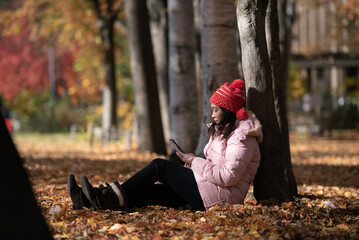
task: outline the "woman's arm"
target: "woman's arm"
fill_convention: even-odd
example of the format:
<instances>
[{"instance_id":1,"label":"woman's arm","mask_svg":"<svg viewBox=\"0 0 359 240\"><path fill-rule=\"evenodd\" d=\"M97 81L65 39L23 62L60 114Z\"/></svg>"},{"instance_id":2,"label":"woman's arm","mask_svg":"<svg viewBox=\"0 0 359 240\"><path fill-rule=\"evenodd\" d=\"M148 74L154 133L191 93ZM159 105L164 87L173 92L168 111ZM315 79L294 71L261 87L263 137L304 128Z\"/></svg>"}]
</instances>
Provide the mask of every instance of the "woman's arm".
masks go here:
<instances>
[{"instance_id":1,"label":"woman's arm","mask_svg":"<svg viewBox=\"0 0 359 240\"><path fill-rule=\"evenodd\" d=\"M234 141L228 144L226 149L225 160L223 164L219 165L215 164L211 161L201 158L197 157L193 160L192 165L192 170L201 176L206 180L220 186L231 186L236 184L242 177L248 165L251 161L253 157L253 149L257 143L254 137L248 137L243 140Z\"/></svg>"}]
</instances>

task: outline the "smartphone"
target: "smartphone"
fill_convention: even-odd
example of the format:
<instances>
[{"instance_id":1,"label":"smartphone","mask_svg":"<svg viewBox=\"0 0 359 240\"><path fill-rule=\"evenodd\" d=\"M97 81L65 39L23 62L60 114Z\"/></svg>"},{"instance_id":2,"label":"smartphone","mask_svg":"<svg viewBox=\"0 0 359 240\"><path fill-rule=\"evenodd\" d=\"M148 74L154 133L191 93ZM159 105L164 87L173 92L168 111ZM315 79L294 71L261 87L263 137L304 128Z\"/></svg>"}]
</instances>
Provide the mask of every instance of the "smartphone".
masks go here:
<instances>
[{"instance_id":1,"label":"smartphone","mask_svg":"<svg viewBox=\"0 0 359 240\"><path fill-rule=\"evenodd\" d=\"M174 139L169 139L170 144L171 143L175 150L180 152L184 153L184 152L175 141Z\"/></svg>"}]
</instances>

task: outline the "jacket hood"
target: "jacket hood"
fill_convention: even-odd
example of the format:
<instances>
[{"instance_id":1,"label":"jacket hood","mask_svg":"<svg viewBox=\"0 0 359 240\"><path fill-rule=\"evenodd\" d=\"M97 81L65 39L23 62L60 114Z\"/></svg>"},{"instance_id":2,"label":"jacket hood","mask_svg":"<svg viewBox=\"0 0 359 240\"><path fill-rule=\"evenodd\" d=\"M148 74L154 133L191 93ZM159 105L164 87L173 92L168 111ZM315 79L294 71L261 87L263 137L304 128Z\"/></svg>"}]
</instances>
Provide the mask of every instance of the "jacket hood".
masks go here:
<instances>
[{"instance_id":1,"label":"jacket hood","mask_svg":"<svg viewBox=\"0 0 359 240\"><path fill-rule=\"evenodd\" d=\"M258 143L262 143L263 141L262 124L261 126L260 122L252 111L246 110L248 114L248 120L249 118L252 122L254 127L248 130L247 135L249 136L253 136L257 138Z\"/></svg>"},{"instance_id":2,"label":"jacket hood","mask_svg":"<svg viewBox=\"0 0 359 240\"><path fill-rule=\"evenodd\" d=\"M241 139L245 139L245 136L249 136L256 137L258 143L262 143L263 139L262 126L260 122L252 111L246 110L247 114L248 114L248 118L244 120L237 119L236 122L237 128L233 134L237 134L241 136ZM248 123L248 124L241 125L239 122L244 121ZM218 126L215 126L215 130L218 131ZM211 125L211 123L210 123L207 125L208 129Z\"/></svg>"}]
</instances>

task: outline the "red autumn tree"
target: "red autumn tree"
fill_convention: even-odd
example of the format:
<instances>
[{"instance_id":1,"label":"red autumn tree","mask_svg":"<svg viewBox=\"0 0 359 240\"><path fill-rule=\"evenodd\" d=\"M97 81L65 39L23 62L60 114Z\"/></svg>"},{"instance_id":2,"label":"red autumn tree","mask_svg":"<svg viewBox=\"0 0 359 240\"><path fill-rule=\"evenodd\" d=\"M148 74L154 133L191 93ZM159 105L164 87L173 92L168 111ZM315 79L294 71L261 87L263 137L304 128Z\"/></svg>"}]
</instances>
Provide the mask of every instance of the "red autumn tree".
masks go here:
<instances>
[{"instance_id":1,"label":"red autumn tree","mask_svg":"<svg viewBox=\"0 0 359 240\"><path fill-rule=\"evenodd\" d=\"M2 36L0 40L1 44L0 53L0 94L7 100L11 100L13 97L24 89L32 91L41 91L49 87L49 72L48 61L49 63L48 53L40 46L41 42L34 42L30 40L30 32L27 28L27 24L26 20L23 20L22 31L15 35ZM74 58L72 54L68 52L62 52L56 61L56 67L57 91L60 95L65 93L67 87L72 85L73 82L76 77L76 73L72 69Z\"/></svg>"}]
</instances>

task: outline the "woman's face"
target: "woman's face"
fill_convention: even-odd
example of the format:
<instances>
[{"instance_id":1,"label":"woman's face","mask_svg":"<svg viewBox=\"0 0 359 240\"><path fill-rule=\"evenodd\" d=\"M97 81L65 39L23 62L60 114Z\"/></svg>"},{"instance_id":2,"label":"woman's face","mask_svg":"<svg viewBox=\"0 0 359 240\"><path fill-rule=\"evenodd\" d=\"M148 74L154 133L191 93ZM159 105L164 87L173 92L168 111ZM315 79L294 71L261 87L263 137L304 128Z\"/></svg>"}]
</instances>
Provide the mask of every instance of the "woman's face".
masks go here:
<instances>
[{"instance_id":1,"label":"woman's face","mask_svg":"<svg viewBox=\"0 0 359 240\"><path fill-rule=\"evenodd\" d=\"M211 102L212 116L212 117L215 123L218 124L222 121L223 117L223 113L222 109L218 106L212 103Z\"/></svg>"}]
</instances>

